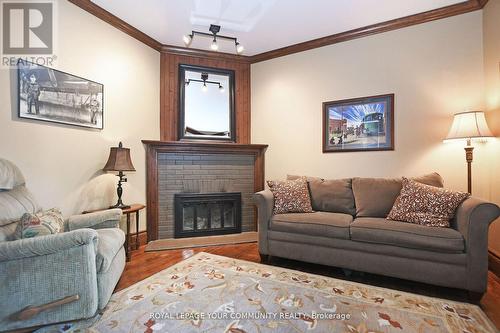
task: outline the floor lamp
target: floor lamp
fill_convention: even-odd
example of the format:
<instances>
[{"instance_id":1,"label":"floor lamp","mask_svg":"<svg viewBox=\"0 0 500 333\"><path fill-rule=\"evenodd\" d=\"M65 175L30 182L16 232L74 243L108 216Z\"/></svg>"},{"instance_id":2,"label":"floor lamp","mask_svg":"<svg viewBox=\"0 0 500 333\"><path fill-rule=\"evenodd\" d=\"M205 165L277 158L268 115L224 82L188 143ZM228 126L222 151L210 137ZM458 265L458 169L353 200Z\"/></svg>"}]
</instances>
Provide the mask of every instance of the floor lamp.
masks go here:
<instances>
[{"instance_id":1,"label":"floor lamp","mask_svg":"<svg viewBox=\"0 0 500 333\"><path fill-rule=\"evenodd\" d=\"M466 145L465 150L467 166L467 176L468 192L472 194L472 172L473 150L472 141L476 139L483 139L493 136L487 124L484 112L480 111L470 111L455 114L451 128L445 140L443 141L460 140L466 140Z\"/></svg>"}]
</instances>

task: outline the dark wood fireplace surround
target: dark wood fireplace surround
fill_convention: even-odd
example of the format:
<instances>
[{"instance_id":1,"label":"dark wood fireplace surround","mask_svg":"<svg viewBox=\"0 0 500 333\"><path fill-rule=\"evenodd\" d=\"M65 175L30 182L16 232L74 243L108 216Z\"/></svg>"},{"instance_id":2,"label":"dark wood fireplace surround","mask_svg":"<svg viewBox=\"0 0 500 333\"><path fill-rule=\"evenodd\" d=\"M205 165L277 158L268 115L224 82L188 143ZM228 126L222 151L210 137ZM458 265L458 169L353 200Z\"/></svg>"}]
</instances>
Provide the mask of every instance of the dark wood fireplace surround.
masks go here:
<instances>
[{"instance_id":1,"label":"dark wood fireplace surround","mask_svg":"<svg viewBox=\"0 0 500 333\"><path fill-rule=\"evenodd\" d=\"M159 205L158 199L159 195L158 186L158 154L164 153L221 154L254 155L254 192L264 189L264 155L267 145L259 144L250 144L251 123L250 110L250 61L244 57L236 56L227 58L216 53L193 54L172 50L162 50L160 56L160 141L142 140L146 147L147 191L147 231L148 241L158 239ZM235 118L236 142L232 143L193 141L179 141L179 134L177 130L179 118L179 73L178 69L180 64L185 64L233 70L235 74Z\"/></svg>"}]
</instances>

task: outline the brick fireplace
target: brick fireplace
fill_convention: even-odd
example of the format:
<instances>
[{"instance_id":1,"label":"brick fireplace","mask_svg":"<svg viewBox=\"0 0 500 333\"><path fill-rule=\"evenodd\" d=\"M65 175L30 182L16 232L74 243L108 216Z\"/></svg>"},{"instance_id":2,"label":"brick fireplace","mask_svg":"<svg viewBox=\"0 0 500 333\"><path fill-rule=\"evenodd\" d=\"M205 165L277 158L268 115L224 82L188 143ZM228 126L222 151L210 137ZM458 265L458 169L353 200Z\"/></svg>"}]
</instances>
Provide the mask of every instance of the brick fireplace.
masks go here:
<instances>
[{"instance_id":1,"label":"brick fireplace","mask_svg":"<svg viewBox=\"0 0 500 333\"><path fill-rule=\"evenodd\" d=\"M175 227L176 214L175 203L175 197L200 197L221 196L228 193L239 194L242 206L237 210L240 218L238 222L240 229L232 228L228 219L226 231L223 228L218 217L210 220L217 229L212 234L222 233L253 231L257 231L255 210L252 200L252 193L264 189L264 155L267 145L240 144L230 143L208 143L175 141L171 142L159 141L142 141L146 145L148 222L148 241L161 239L211 234L192 230L186 234L176 234ZM198 209L201 214L206 214L197 219L201 228L208 227L208 209L214 209L214 215L218 215L220 210L206 201ZM193 214L188 208L186 214ZM177 215L181 212L177 209Z\"/></svg>"}]
</instances>

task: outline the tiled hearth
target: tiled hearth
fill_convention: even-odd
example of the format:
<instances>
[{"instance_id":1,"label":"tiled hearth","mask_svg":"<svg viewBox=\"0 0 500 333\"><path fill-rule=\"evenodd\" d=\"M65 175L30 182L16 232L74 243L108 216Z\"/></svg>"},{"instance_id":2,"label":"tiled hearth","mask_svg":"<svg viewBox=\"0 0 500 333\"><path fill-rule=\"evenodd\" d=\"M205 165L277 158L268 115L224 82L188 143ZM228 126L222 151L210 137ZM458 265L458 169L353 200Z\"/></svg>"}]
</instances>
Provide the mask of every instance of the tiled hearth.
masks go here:
<instances>
[{"instance_id":1,"label":"tiled hearth","mask_svg":"<svg viewBox=\"0 0 500 333\"><path fill-rule=\"evenodd\" d=\"M148 222L148 241L159 239L174 238L175 214L174 195L182 193L241 193L241 232L257 231L255 211L252 194L264 188L264 155L267 145L220 143L185 142L173 141L165 142L159 141L143 141L146 147Z\"/></svg>"}]
</instances>

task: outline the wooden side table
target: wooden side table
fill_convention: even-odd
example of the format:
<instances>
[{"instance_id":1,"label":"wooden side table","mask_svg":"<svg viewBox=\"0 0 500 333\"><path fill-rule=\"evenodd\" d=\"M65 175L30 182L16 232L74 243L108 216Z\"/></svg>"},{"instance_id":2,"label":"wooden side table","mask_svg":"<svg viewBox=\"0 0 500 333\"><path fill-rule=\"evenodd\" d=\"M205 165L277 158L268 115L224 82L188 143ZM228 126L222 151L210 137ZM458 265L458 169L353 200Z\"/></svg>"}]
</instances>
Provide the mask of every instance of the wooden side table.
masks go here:
<instances>
[{"instance_id":1,"label":"wooden side table","mask_svg":"<svg viewBox=\"0 0 500 333\"><path fill-rule=\"evenodd\" d=\"M130 230L130 215L135 213L135 220L136 224L134 249L137 250L139 247L139 214L140 210L144 209L146 206L142 204L131 204L129 208L122 210L123 214L126 214L126 237L125 241L126 259L128 261L130 261L130 256L131 244L130 239L131 235Z\"/></svg>"},{"instance_id":2,"label":"wooden side table","mask_svg":"<svg viewBox=\"0 0 500 333\"><path fill-rule=\"evenodd\" d=\"M135 231L135 241L134 248L136 251L139 247L139 214L140 210L144 209L146 206L142 204L130 204L130 208L122 209L122 213L126 215L126 234L124 247L126 252L126 260L130 262L131 240L130 224L131 220L130 215L135 213L136 230ZM83 214L99 211L106 210L109 208L105 209L100 209L88 211L84 211Z\"/></svg>"}]
</instances>

